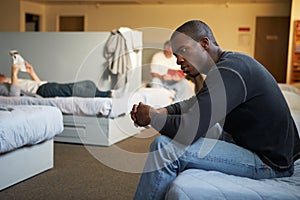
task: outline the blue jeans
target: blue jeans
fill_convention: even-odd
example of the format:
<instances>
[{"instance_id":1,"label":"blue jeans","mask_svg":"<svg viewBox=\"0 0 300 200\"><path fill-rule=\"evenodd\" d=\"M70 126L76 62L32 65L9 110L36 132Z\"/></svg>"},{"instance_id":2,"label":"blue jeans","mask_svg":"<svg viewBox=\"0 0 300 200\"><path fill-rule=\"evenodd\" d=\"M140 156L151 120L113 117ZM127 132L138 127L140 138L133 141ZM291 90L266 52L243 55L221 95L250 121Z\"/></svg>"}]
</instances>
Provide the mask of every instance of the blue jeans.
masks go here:
<instances>
[{"instance_id":1,"label":"blue jeans","mask_svg":"<svg viewBox=\"0 0 300 200\"><path fill-rule=\"evenodd\" d=\"M85 80L85 81L76 82L72 83L57 83L53 82L44 84L39 87L37 91L37 94L43 97L68 97L72 96L81 97L111 97L111 91L100 91L95 84L95 83L89 80Z\"/></svg>"},{"instance_id":2,"label":"blue jeans","mask_svg":"<svg viewBox=\"0 0 300 200\"><path fill-rule=\"evenodd\" d=\"M196 169L220 171L227 174L258 179L291 176L293 173L293 168L287 171L281 172L276 171L264 164L256 154L241 147L231 143L219 140L205 138L201 138L190 146L184 146L176 142L165 136L158 136L151 145L149 155L134 198L136 200L148 200L163 199L168 189L169 184L176 178L179 173L187 169Z\"/></svg>"}]
</instances>

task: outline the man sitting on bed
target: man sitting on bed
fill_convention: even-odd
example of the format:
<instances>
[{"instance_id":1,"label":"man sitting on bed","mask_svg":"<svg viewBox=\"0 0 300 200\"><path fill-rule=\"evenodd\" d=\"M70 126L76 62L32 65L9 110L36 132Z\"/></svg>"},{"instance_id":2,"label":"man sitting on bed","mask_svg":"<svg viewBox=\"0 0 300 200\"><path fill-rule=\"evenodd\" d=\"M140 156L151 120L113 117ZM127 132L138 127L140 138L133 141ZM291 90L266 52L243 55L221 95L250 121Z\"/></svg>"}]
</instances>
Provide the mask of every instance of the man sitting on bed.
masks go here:
<instances>
[{"instance_id":1,"label":"man sitting on bed","mask_svg":"<svg viewBox=\"0 0 300 200\"><path fill-rule=\"evenodd\" d=\"M4 74L0 74L0 95L5 96L17 96L50 97L67 97L71 96L84 97L108 97L117 98L122 97L126 90L126 86L117 90L100 91L95 84L95 83L89 80L71 83L60 83L41 81L35 72L31 64L25 61L26 71L33 80L25 79L19 79L18 74L20 70L20 66L12 63L11 72L11 80L8 79Z\"/></svg>"},{"instance_id":2,"label":"man sitting on bed","mask_svg":"<svg viewBox=\"0 0 300 200\"><path fill-rule=\"evenodd\" d=\"M142 103L133 106L131 116L135 124L142 126L150 125L162 134L155 139L151 145L149 155L135 195L135 199L163 199L171 182L183 171L187 169L197 169L217 171L232 175L257 179L267 179L292 176L294 168L294 161L300 158L300 141L297 129L286 101L275 80L265 67L249 56L241 53L222 50L217 43L210 28L204 22L197 20L192 20L179 27L171 36L172 49L183 72L193 77L202 72L207 75L202 88L195 96L187 100L160 109L156 109ZM223 130L233 138L234 142L205 138L208 129L218 122L223 125Z\"/></svg>"}]
</instances>

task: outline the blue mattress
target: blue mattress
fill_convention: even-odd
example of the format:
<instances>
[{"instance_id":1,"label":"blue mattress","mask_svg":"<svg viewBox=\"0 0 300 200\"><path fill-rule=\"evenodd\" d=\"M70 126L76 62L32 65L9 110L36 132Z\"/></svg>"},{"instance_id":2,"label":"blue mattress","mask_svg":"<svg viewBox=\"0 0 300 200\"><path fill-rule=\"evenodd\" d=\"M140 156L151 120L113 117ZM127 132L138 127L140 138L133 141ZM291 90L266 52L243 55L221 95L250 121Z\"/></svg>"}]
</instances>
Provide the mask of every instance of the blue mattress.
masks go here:
<instances>
[{"instance_id":1,"label":"blue mattress","mask_svg":"<svg viewBox=\"0 0 300 200\"><path fill-rule=\"evenodd\" d=\"M187 170L180 174L171 185L167 193L166 199L171 200L184 200L188 199L199 200L203 199L205 200L209 199L244 200L300 200L300 160L295 161L295 168L294 175L290 177L257 180L229 175L219 172L194 169Z\"/></svg>"},{"instance_id":2,"label":"blue mattress","mask_svg":"<svg viewBox=\"0 0 300 200\"><path fill-rule=\"evenodd\" d=\"M0 153L7 152L26 145L32 145L52 138L63 131L63 121L62 114L58 108L50 106L24 106L20 105L16 106L10 105L8 106L0 104Z\"/></svg>"}]
</instances>

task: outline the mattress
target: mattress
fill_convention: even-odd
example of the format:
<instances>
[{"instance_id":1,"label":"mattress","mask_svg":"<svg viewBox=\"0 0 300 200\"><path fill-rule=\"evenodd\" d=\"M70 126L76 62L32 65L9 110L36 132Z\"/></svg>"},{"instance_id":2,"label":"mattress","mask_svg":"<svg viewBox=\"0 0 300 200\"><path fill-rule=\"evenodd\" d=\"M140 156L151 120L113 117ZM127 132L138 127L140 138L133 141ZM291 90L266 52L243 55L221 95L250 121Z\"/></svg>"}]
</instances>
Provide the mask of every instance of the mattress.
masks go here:
<instances>
[{"instance_id":1,"label":"mattress","mask_svg":"<svg viewBox=\"0 0 300 200\"><path fill-rule=\"evenodd\" d=\"M9 106L0 104L0 153L7 152L26 145L33 145L52 138L63 131L63 123L62 114L58 108L49 106L37 106L11 105Z\"/></svg>"},{"instance_id":2,"label":"mattress","mask_svg":"<svg viewBox=\"0 0 300 200\"><path fill-rule=\"evenodd\" d=\"M9 105L43 105L54 106L58 108L64 114L84 115L101 116L109 116L112 106L112 98L91 98L69 97L62 97L46 98L24 97L26 96L18 97L10 97L0 96L0 104Z\"/></svg>"},{"instance_id":3,"label":"mattress","mask_svg":"<svg viewBox=\"0 0 300 200\"><path fill-rule=\"evenodd\" d=\"M127 94L121 98L102 98L98 97L94 98L70 97L39 98L21 96L23 97L12 97L0 96L0 104L7 105L44 105L53 106L59 108L63 114L69 115L86 116L92 116L113 118L127 114L131 111L132 105L141 102L148 104L155 107L160 107L168 105L172 102L174 95L167 90L162 88L161 89L147 88L141 88L134 92Z\"/></svg>"},{"instance_id":4,"label":"mattress","mask_svg":"<svg viewBox=\"0 0 300 200\"><path fill-rule=\"evenodd\" d=\"M289 177L270 179L255 180L253 179L224 174L224 173L213 171L207 171L194 169L186 170L178 176L172 184L167 194L166 199L171 200L186 200L217 199L240 200L240 199L247 200L300 200L300 159L295 164L295 170L293 176Z\"/></svg>"}]
</instances>

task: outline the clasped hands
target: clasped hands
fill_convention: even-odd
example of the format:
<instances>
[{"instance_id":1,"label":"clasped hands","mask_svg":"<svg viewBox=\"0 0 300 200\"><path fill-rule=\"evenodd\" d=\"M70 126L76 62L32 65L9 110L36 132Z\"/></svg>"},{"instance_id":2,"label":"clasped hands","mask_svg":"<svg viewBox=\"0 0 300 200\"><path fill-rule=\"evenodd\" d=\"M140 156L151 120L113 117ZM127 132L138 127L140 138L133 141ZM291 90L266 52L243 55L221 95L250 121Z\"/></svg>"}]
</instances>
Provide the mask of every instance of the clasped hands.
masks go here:
<instances>
[{"instance_id":1,"label":"clasped hands","mask_svg":"<svg viewBox=\"0 0 300 200\"><path fill-rule=\"evenodd\" d=\"M138 104L134 104L131 113L131 118L136 126L143 126L141 127L147 126L149 125L151 121L150 112L154 109L148 105L146 105L141 102L137 105Z\"/></svg>"}]
</instances>

